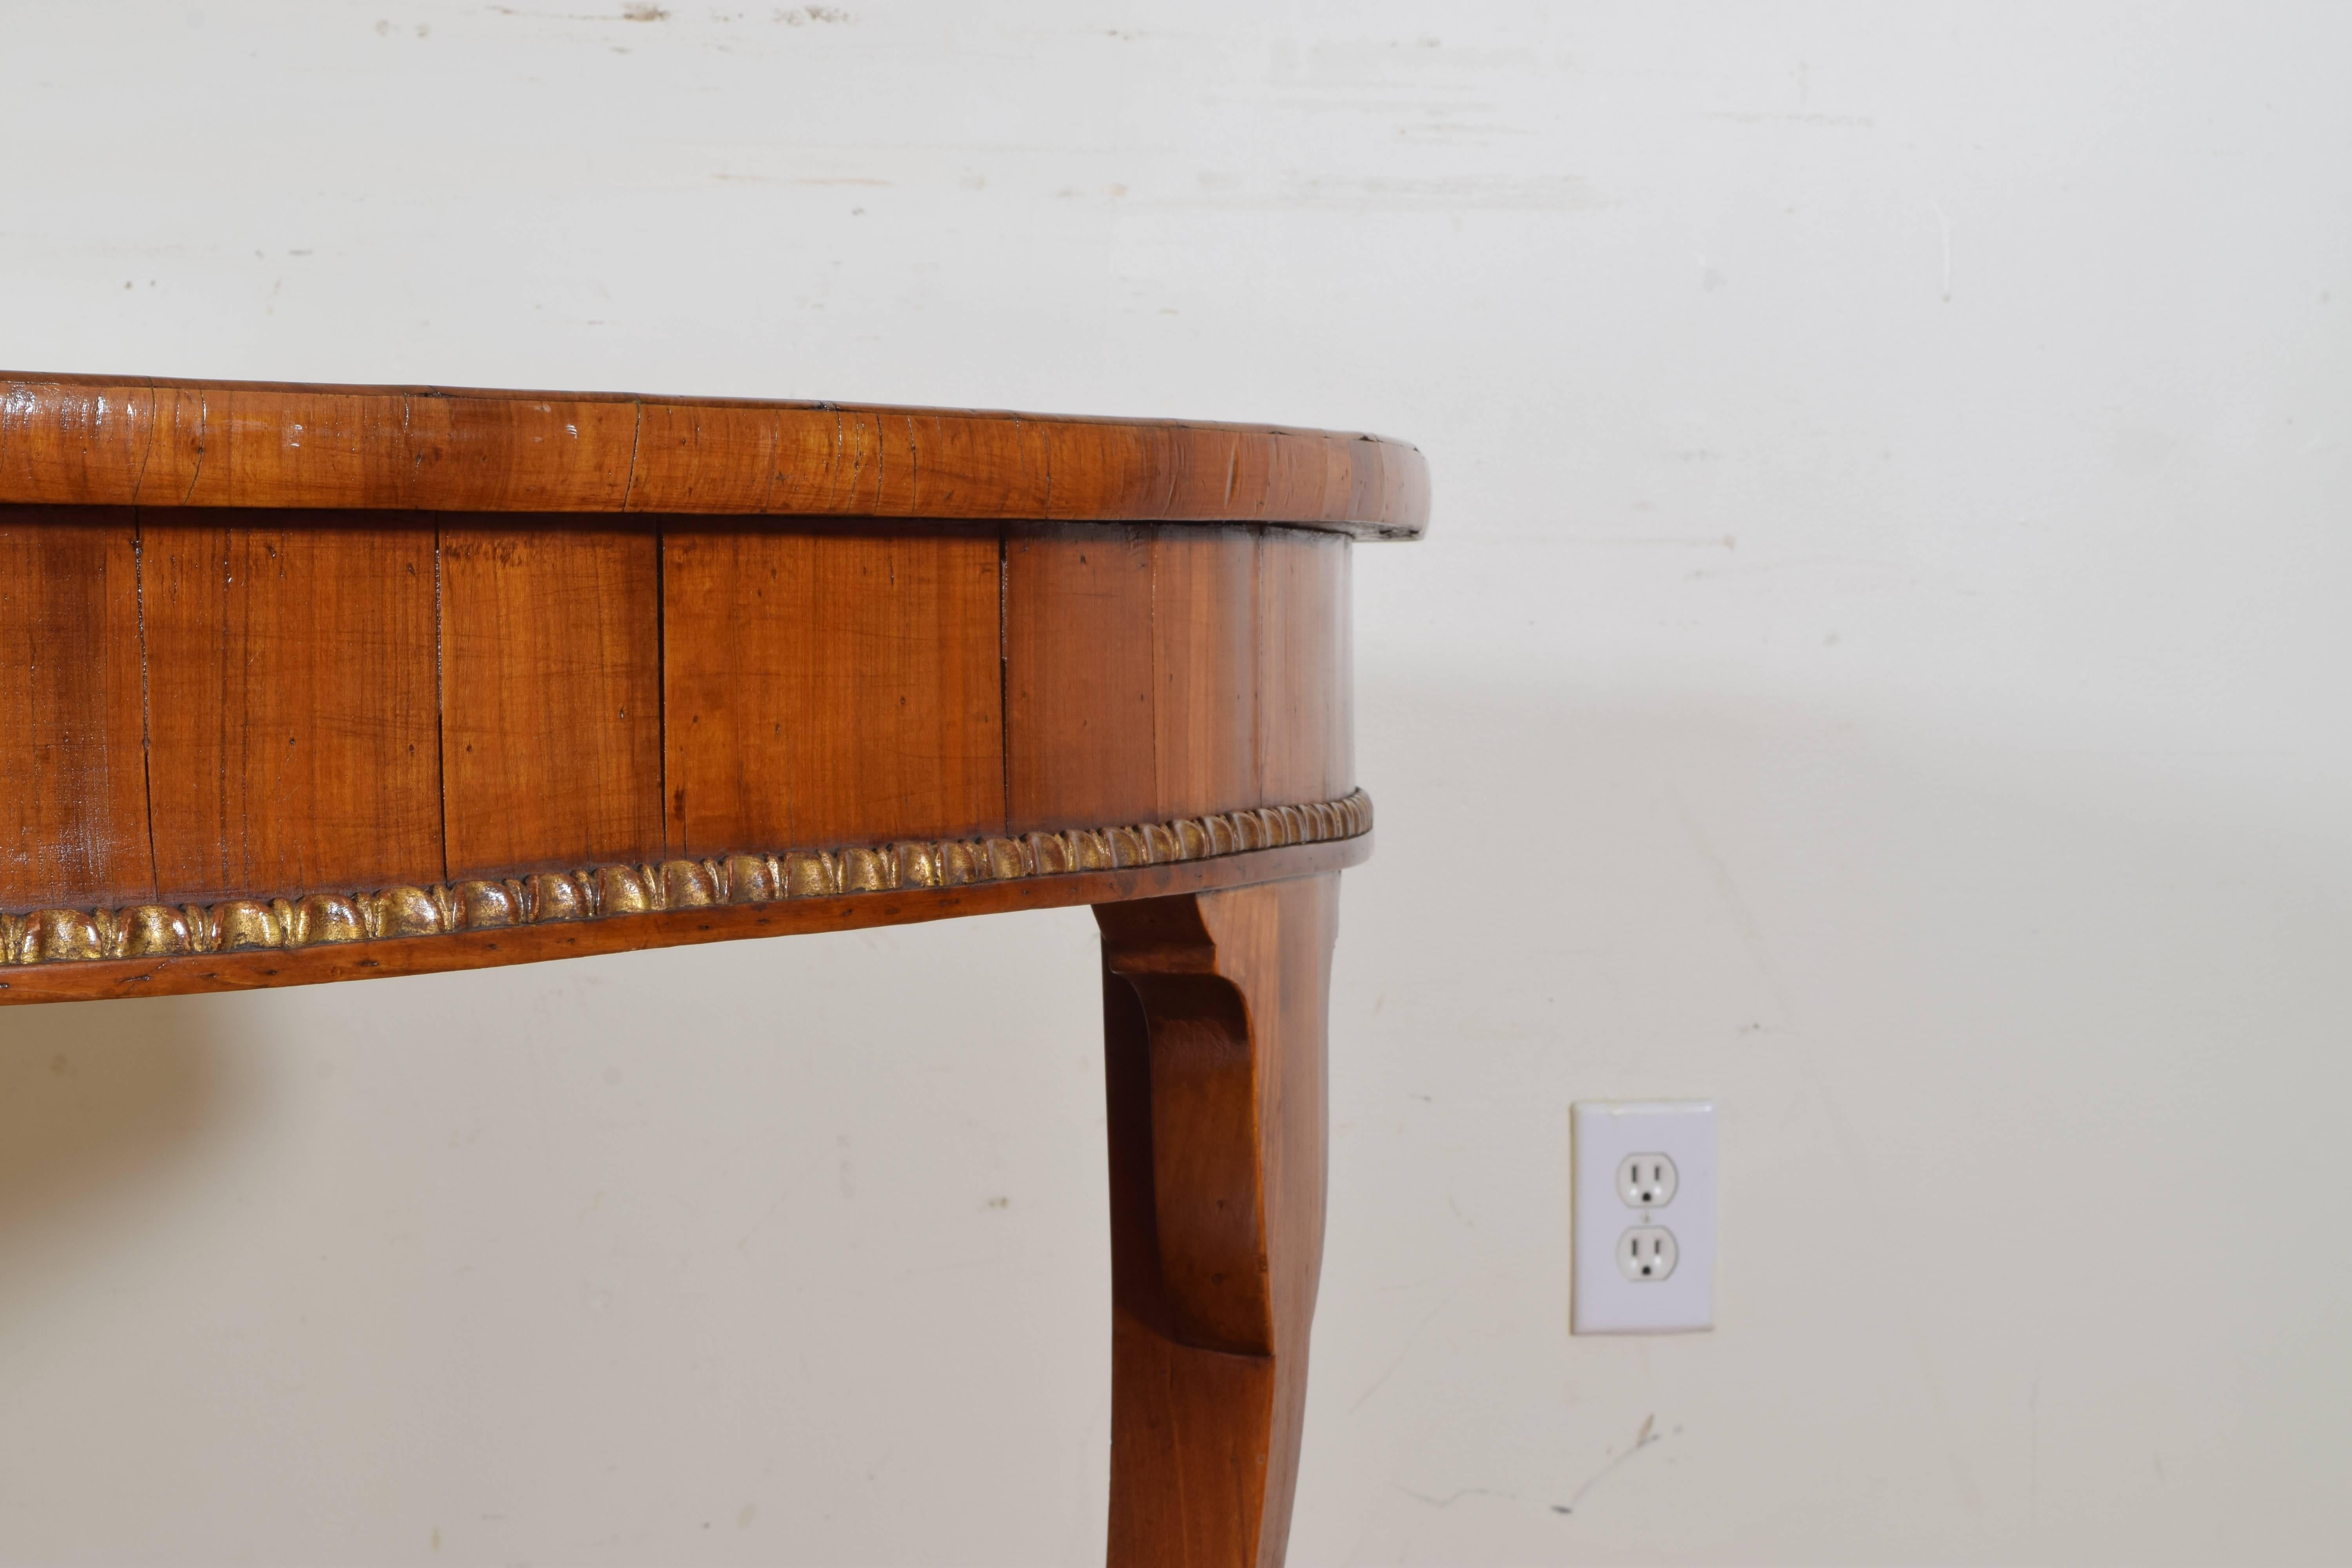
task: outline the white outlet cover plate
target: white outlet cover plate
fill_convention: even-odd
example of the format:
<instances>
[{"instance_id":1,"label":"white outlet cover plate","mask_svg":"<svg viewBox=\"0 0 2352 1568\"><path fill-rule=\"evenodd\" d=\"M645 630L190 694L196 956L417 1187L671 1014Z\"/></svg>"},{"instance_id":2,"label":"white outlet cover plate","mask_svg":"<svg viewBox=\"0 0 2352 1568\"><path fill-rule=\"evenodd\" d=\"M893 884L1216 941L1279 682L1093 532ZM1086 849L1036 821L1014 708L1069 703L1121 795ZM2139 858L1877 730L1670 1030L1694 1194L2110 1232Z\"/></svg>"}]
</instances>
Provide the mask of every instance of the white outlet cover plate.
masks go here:
<instances>
[{"instance_id":1,"label":"white outlet cover plate","mask_svg":"<svg viewBox=\"0 0 2352 1568\"><path fill-rule=\"evenodd\" d=\"M1570 1331L1577 1334L1686 1332L1712 1329L1717 1234L1717 1143L1713 1104L1706 1101L1584 1103L1572 1106L1572 1264ZM1677 1256L1673 1273L1663 1280L1628 1280L1617 1265L1617 1245L1626 1229L1644 1226L1661 1226L1673 1232ZM1628 1205L1618 1190L1617 1173L1626 1155L1663 1153L1674 1162L1677 1178L1672 1201L1648 1209Z\"/></svg>"}]
</instances>

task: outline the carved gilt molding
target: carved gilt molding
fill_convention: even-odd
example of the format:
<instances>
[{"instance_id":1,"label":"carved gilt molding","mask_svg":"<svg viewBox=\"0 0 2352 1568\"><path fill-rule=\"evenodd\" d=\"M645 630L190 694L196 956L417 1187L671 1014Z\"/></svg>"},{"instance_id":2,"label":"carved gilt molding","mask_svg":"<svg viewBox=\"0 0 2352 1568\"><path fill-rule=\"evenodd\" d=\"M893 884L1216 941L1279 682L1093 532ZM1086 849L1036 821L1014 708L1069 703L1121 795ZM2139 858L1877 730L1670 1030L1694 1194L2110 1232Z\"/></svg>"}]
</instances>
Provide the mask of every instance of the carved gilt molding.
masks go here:
<instances>
[{"instance_id":1,"label":"carved gilt molding","mask_svg":"<svg viewBox=\"0 0 2352 1568\"><path fill-rule=\"evenodd\" d=\"M873 847L731 853L712 858L612 865L350 893L326 892L184 905L143 904L115 910L40 909L23 914L0 913L0 964L19 965L116 958L167 957L431 935L786 899L883 892L1134 868L1349 838L1370 831L1370 798L1360 789L1339 800L1234 811L1172 821L1002 837L898 841Z\"/></svg>"}]
</instances>

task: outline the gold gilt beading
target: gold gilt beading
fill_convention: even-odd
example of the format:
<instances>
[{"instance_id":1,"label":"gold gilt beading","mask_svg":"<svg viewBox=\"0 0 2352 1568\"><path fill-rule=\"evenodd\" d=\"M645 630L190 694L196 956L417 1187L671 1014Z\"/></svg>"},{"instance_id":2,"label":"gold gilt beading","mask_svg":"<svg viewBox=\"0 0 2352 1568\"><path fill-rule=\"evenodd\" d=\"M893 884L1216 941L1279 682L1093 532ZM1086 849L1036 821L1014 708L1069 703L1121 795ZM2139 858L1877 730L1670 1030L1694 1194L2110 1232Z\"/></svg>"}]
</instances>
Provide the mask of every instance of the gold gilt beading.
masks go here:
<instances>
[{"instance_id":1,"label":"gold gilt beading","mask_svg":"<svg viewBox=\"0 0 2352 1568\"><path fill-rule=\"evenodd\" d=\"M735 852L711 858L622 864L346 893L328 891L181 906L145 904L113 910L39 909L25 914L0 913L0 964L26 964L114 958L164 957L408 937L797 898L872 893L1134 868L1354 837L1371 829L1371 802L1360 789L1338 800L1242 810L1172 821L972 839L904 840L874 847Z\"/></svg>"}]
</instances>

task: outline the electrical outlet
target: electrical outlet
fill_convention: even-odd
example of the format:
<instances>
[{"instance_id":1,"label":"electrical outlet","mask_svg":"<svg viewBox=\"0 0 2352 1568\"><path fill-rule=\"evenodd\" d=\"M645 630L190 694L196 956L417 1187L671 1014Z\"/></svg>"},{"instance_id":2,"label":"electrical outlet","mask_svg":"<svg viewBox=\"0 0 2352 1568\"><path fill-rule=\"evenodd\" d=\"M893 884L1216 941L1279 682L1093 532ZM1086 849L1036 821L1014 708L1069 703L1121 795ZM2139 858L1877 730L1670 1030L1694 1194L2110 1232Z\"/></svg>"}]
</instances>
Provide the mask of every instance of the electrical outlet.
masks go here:
<instances>
[{"instance_id":1,"label":"electrical outlet","mask_svg":"<svg viewBox=\"0 0 2352 1568\"><path fill-rule=\"evenodd\" d=\"M1716 1226L1716 1135L1711 1102L1579 1103L1572 1108L1573 1233L1570 1329L1577 1334L1676 1332L1712 1329Z\"/></svg>"},{"instance_id":2,"label":"electrical outlet","mask_svg":"<svg viewBox=\"0 0 2352 1568\"><path fill-rule=\"evenodd\" d=\"M1655 1152L1630 1154L1618 1165L1617 1188L1620 1197L1627 1206L1648 1209L1672 1202L1678 1185L1678 1170L1670 1157Z\"/></svg>"},{"instance_id":3,"label":"electrical outlet","mask_svg":"<svg viewBox=\"0 0 2352 1568\"><path fill-rule=\"evenodd\" d=\"M1620 1237L1616 1254L1619 1271L1629 1282L1664 1281L1673 1274L1679 1259L1679 1247L1672 1231L1664 1227L1644 1226L1626 1229Z\"/></svg>"}]
</instances>

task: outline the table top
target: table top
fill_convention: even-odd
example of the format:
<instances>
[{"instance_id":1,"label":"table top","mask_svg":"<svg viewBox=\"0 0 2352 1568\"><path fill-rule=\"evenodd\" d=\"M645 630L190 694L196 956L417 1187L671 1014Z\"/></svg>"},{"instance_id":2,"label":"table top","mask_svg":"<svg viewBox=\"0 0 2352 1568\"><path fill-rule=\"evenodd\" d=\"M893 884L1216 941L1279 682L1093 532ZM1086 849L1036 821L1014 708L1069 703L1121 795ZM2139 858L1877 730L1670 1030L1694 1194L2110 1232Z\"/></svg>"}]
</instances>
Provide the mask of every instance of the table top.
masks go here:
<instances>
[{"instance_id":1,"label":"table top","mask_svg":"<svg viewBox=\"0 0 2352 1568\"><path fill-rule=\"evenodd\" d=\"M1360 434L1244 425L621 394L193 381L118 376L0 373L0 503L496 512L603 513L1288 525L1370 539L1417 538L1426 528L1430 480L1422 453L1406 442Z\"/></svg>"},{"instance_id":2,"label":"table top","mask_svg":"<svg viewBox=\"0 0 2352 1568\"><path fill-rule=\"evenodd\" d=\"M307 983L1015 909L1180 897L1337 871L1368 852L1370 817L1352 769L1348 591L1351 540L1413 537L1427 518L1427 470L1412 447L1368 437L1256 426L596 395L0 376L0 1003Z\"/></svg>"}]
</instances>

